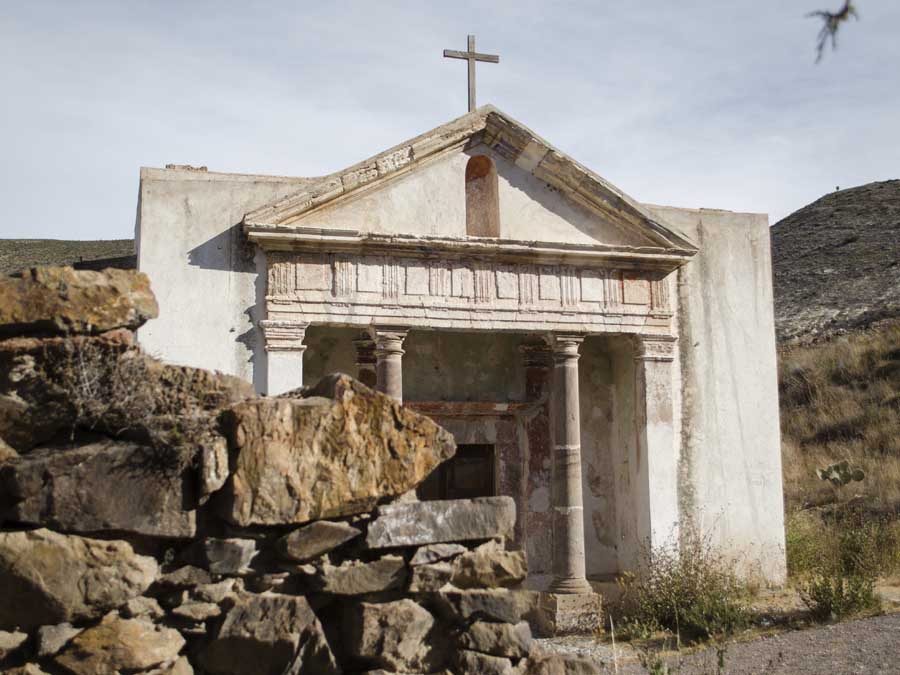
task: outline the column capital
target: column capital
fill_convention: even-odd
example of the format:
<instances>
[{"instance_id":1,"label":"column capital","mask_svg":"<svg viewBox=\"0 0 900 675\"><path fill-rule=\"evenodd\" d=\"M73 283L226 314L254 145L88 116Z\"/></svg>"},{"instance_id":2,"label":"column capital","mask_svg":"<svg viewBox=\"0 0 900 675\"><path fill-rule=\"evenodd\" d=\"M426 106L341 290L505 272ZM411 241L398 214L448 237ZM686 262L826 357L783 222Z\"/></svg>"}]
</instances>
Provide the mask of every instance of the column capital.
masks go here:
<instances>
[{"instance_id":1,"label":"column capital","mask_svg":"<svg viewBox=\"0 0 900 675\"><path fill-rule=\"evenodd\" d=\"M635 353L634 357L635 361L655 361L670 362L674 360L677 341L676 337L668 335L644 335L635 337Z\"/></svg>"},{"instance_id":2,"label":"column capital","mask_svg":"<svg viewBox=\"0 0 900 675\"><path fill-rule=\"evenodd\" d=\"M583 334L575 334L555 333L550 336L549 343L555 361L564 361L572 359L577 360L579 357L579 350L585 338Z\"/></svg>"},{"instance_id":3,"label":"column capital","mask_svg":"<svg viewBox=\"0 0 900 675\"><path fill-rule=\"evenodd\" d=\"M405 352L402 348L403 342L408 334L409 328L395 327L372 326L368 330L369 335L374 343L376 355L389 355L394 354L402 356Z\"/></svg>"},{"instance_id":4,"label":"column capital","mask_svg":"<svg viewBox=\"0 0 900 675\"><path fill-rule=\"evenodd\" d=\"M305 334L310 322L283 320L266 320L258 321L265 340L265 348L267 352L288 351L303 352L307 348L304 344Z\"/></svg>"}]
</instances>

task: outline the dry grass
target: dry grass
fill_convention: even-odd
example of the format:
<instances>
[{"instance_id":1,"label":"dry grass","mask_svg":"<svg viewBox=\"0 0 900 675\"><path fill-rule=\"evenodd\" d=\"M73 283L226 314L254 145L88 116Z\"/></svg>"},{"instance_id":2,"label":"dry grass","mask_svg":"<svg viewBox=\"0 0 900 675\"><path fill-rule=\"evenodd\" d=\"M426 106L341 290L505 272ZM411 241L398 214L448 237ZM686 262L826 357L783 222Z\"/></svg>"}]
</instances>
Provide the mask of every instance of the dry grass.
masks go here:
<instances>
[{"instance_id":1,"label":"dry grass","mask_svg":"<svg viewBox=\"0 0 900 675\"><path fill-rule=\"evenodd\" d=\"M834 619L877 610L881 603L874 589L878 578L896 575L900 567L900 325L896 323L821 344L782 352L780 362L780 393L785 497L787 510L786 537L789 574L814 618ZM816 472L839 462L848 462L850 470L862 469L862 480L822 480Z\"/></svg>"},{"instance_id":2,"label":"dry grass","mask_svg":"<svg viewBox=\"0 0 900 675\"><path fill-rule=\"evenodd\" d=\"M99 432L148 444L157 451L157 457L164 467L182 471L195 461L198 446L212 431L216 418L189 396L179 395L177 384L167 380L166 371L160 364L137 349L121 349L105 346L102 342L89 340L70 340L65 345L65 357L57 361L47 358L43 360L47 365L43 378L61 388L62 398L71 409L72 417L70 440L74 440L79 431Z\"/></svg>"},{"instance_id":3,"label":"dry grass","mask_svg":"<svg viewBox=\"0 0 900 675\"><path fill-rule=\"evenodd\" d=\"M789 514L813 506L864 502L872 510L881 513L900 512L900 323L879 329L852 335L823 344L786 351L780 356L780 388L785 496ZM844 459L865 472L864 480L837 487L818 478L816 471Z\"/></svg>"},{"instance_id":4,"label":"dry grass","mask_svg":"<svg viewBox=\"0 0 900 675\"><path fill-rule=\"evenodd\" d=\"M717 550L708 538L689 530L684 532L677 548L670 546L644 552L640 573L622 575L619 581L621 596L607 607L608 617L614 621L621 636L626 639L646 639L661 631L674 636L677 645L715 640L730 636L747 625L750 619L748 604L754 590L736 575L734 561Z\"/></svg>"}]
</instances>

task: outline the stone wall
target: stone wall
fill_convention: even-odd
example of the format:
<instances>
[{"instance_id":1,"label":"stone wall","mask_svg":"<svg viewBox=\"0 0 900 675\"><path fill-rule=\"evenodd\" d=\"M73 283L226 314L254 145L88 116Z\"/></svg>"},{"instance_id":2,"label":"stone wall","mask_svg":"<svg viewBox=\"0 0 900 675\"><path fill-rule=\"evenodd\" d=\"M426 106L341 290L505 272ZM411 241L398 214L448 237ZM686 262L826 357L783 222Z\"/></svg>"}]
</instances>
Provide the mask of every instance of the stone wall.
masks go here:
<instances>
[{"instance_id":1,"label":"stone wall","mask_svg":"<svg viewBox=\"0 0 900 675\"><path fill-rule=\"evenodd\" d=\"M158 362L133 345L133 330L158 312L145 276L126 271L78 272L65 268L43 268L0 282L0 669L13 673L305 673L592 673L590 664L541 654L532 640L532 626L542 627L538 595L519 588L527 573L524 554L504 546L516 522L515 503L507 497L418 503L409 494L434 468L456 452L452 436L431 420L343 375L326 376L313 386L273 398L256 398L251 384L228 375Z\"/></svg>"}]
</instances>

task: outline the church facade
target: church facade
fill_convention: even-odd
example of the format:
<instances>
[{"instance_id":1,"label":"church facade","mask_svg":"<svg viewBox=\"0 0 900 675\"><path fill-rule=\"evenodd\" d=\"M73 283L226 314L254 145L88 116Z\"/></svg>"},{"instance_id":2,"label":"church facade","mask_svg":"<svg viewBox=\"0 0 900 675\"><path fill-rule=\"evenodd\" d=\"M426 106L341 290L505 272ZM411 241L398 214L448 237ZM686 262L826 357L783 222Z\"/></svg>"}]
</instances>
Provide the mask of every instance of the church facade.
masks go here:
<instances>
[{"instance_id":1,"label":"church facade","mask_svg":"<svg viewBox=\"0 0 900 675\"><path fill-rule=\"evenodd\" d=\"M502 494L515 498L519 514L515 537L527 554L532 588L577 594L640 564L646 548L673 545L691 527L735 555L746 572L776 584L785 574L779 428L768 224L764 215L650 206L634 200L497 109L487 106L338 173L319 178L286 178L212 173L187 167L142 170L137 222L138 266L149 275L160 304L160 318L142 328L138 336L145 349L168 360L227 372L250 379L261 393L279 394L336 371L347 372L431 417L455 434L460 452L419 488L423 500Z\"/></svg>"}]
</instances>

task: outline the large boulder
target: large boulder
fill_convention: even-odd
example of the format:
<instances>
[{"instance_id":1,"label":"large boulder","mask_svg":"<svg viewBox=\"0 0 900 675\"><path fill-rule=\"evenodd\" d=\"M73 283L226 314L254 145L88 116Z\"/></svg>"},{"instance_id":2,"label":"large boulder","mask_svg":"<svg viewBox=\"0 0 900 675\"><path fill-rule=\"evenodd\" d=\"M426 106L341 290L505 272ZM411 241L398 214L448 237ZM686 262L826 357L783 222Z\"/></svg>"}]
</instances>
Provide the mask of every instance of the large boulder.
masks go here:
<instances>
[{"instance_id":1,"label":"large boulder","mask_svg":"<svg viewBox=\"0 0 900 675\"><path fill-rule=\"evenodd\" d=\"M136 555L128 543L120 541L102 541L71 535L63 535L43 529L33 531L0 533L0 630L16 626L28 630L44 625L97 617L139 595L150 586L157 574L157 563L153 558Z\"/></svg>"},{"instance_id":2,"label":"large boulder","mask_svg":"<svg viewBox=\"0 0 900 675\"><path fill-rule=\"evenodd\" d=\"M22 452L50 439L59 432L72 432L93 400L94 406L104 398L98 392L112 387L101 386L110 379L111 365L117 363L121 354L133 349L133 334L126 330L115 330L97 337L82 336L41 338L27 337L0 340L0 434L9 445Z\"/></svg>"},{"instance_id":3,"label":"large boulder","mask_svg":"<svg viewBox=\"0 0 900 675\"><path fill-rule=\"evenodd\" d=\"M454 573L452 579L453 585L459 588L480 588L513 587L524 581L527 575L527 562L523 551L507 551L497 540L491 540L479 546L472 551L466 552L454 559Z\"/></svg>"},{"instance_id":4,"label":"large boulder","mask_svg":"<svg viewBox=\"0 0 900 675\"><path fill-rule=\"evenodd\" d=\"M236 455L232 476L220 493L219 510L226 519L239 526L288 524L360 513L370 509L381 499L401 495L419 484L435 467L455 453L454 437L428 418L401 406L394 399L375 391L345 375L333 375L322 379L315 387L302 390L302 398L288 397L259 399L238 404L225 414L224 422Z\"/></svg>"},{"instance_id":5,"label":"large boulder","mask_svg":"<svg viewBox=\"0 0 900 675\"><path fill-rule=\"evenodd\" d=\"M100 673L130 672L152 668L161 664L174 662L185 641L177 630L160 626L138 619L124 619L111 612L96 626L86 629L71 640L66 647L55 659L56 663L76 675L93 675Z\"/></svg>"},{"instance_id":6,"label":"large boulder","mask_svg":"<svg viewBox=\"0 0 900 675\"><path fill-rule=\"evenodd\" d=\"M19 277L0 277L0 335L47 334L94 334L121 327L135 329L158 314L158 307L147 276L135 270L108 269L101 272L91 271L76 271L69 267L37 267L26 271Z\"/></svg>"},{"instance_id":7,"label":"large boulder","mask_svg":"<svg viewBox=\"0 0 900 675\"><path fill-rule=\"evenodd\" d=\"M86 533L104 531L127 532L158 537L191 538L196 532L196 512L187 508L186 480L180 467L170 465L171 456L139 444L116 441L102 441L73 448L49 448L37 450L0 466L0 518L22 523L45 525L63 530Z\"/></svg>"},{"instance_id":8,"label":"large boulder","mask_svg":"<svg viewBox=\"0 0 900 675\"><path fill-rule=\"evenodd\" d=\"M234 675L280 675L285 672L294 675L336 675L339 671L318 619L304 597L276 594L254 595L247 594L240 597L226 615L214 638L208 646L203 657L207 672Z\"/></svg>"},{"instance_id":9,"label":"large boulder","mask_svg":"<svg viewBox=\"0 0 900 675\"><path fill-rule=\"evenodd\" d=\"M434 606L442 618L451 622L465 625L474 620L515 624L527 618L536 611L539 593L522 590L496 589L472 589L462 590L451 589L424 595Z\"/></svg>"},{"instance_id":10,"label":"large boulder","mask_svg":"<svg viewBox=\"0 0 900 675\"><path fill-rule=\"evenodd\" d=\"M515 502L509 496L456 500L445 500L389 504L378 507L377 518L369 524L366 543L372 549L422 545L445 542L486 539L509 536L512 532L516 516Z\"/></svg>"},{"instance_id":11,"label":"large boulder","mask_svg":"<svg viewBox=\"0 0 900 675\"><path fill-rule=\"evenodd\" d=\"M518 659L528 656L533 642L530 628L528 623L523 621L516 624L475 621L460 637L460 644L466 649L487 654Z\"/></svg>"},{"instance_id":12,"label":"large boulder","mask_svg":"<svg viewBox=\"0 0 900 675\"><path fill-rule=\"evenodd\" d=\"M360 603L352 608L344 636L345 648L352 659L364 668L383 668L389 671L405 673L431 672L432 649L429 638L435 623L434 617L425 609L410 599L404 599L393 602L379 603Z\"/></svg>"},{"instance_id":13,"label":"large boulder","mask_svg":"<svg viewBox=\"0 0 900 675\"><path fill-rule=\"evenodd\" d=\"M143 353L135 347L129 331L117 330L95 337L82 336L37 338L16 338L0 341L0 434L8 444L22 453L62 432L69 436L80 430L103 432L118 437L156 445L203 445L213 452L219 451L210 432L221 409L256 395L252 385L239 378L197 368L165 364ZM224 476L214 475L209 478L213 489L224 480ZM213 473L220 474L219 467L212 467ZM214 461L220 461L223 453L219 452Z\"/></svg>"}]
</instances>

